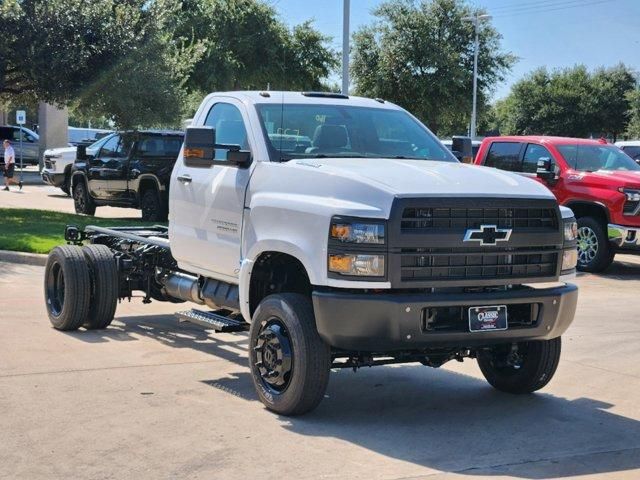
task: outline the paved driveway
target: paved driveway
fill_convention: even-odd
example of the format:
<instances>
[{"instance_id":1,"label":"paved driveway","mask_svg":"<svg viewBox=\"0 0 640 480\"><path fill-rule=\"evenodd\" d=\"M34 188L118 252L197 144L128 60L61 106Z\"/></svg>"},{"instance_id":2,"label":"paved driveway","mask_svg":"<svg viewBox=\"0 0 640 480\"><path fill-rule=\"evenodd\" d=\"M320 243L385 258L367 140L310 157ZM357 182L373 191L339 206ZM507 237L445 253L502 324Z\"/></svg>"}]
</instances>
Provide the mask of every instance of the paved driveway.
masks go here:
<instances>
[{"instance_id":1,"label":"paved driveway","mask_svg":"<svg viewBox=\"0 0 640 480\"><path fill-rule=\"evenodd\" d=\"M17 187L12 185L10 192L0 191L0 207L5 208L27 208L43 210L52 210L67 213L75 213L74 206L72 198L66 195L58 188L42 184L40 185L25 185L21 192ZM96 216L108 218L140 218L141 215L139 210L128 208L104 207L98 207L96 211ZM1 176L0 178L0 183L4 181Z\"/></svg>"},{"instance_id":2,"label":"paved driveway","mask_svg":"<svg viewBox=\"0 0 640 480\"><path fill-rule=\"evenodd\" d=\"M327 397L315 413L299 418L279 417L265 410L254 394L246 364L246 335L209 334L192 325L178 325L171 314L177 307L155 303L145 307L138 298L120 305L113 326L103 332L60 333L51 328L45 316L41 290L43 268L0 263L0 478L49 479L53 478L132 479L198 478L203 479L389 479L510 477L538 478L595 476L636 479L640 477L640 295L640 261L624 256L606 276L583 275L577 280L581 288L578 317L564 338L563 355L557 376L541 394L516 397L494 391L486 384L474 362L452 363L438 370L417 366L393 366L332 373Z\"/></svg>"}]
</instances>

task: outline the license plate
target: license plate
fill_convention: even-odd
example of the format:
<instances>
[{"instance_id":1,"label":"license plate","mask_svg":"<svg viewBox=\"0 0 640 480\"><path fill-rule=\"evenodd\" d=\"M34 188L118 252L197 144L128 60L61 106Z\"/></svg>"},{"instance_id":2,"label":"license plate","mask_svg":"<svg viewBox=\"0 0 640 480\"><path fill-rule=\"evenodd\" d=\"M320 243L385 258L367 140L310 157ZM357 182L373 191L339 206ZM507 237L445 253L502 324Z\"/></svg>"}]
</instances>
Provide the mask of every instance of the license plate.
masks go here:
<instances>
[{"instance_id":1,"label":"license plate","mask_svg":"<svg viewBox=\"0 0 640 480\"><path fill-rule=\"evenodd\" d=\"M497 306L485 306L471 307L468 312L469 320L469 329L471 332L494 331L506 330L508 328L507 317L507 309L506 305L499 305Z\"/></svg>"}]
</instances>

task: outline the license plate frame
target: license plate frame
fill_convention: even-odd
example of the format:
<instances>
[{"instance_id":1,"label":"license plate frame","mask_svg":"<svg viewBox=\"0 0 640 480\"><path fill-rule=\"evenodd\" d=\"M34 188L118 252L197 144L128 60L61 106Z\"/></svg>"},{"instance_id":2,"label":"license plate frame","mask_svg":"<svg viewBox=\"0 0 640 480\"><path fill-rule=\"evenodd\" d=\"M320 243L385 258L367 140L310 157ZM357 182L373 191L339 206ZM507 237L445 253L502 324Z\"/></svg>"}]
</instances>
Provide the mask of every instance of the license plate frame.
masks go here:
<instances>
[{"instance_id":1,"label":"license plate frame","mask_svg":"<svg viewBox=\"0 0 640 480\"><path fill-rule=\"evenodd\" d=\"M508 329L508 312L507 305L491 305L489 306L477 306L469 307L468 311L469 331L473 333L484 332L504 331Z\"/></svg>"}]
</instances>

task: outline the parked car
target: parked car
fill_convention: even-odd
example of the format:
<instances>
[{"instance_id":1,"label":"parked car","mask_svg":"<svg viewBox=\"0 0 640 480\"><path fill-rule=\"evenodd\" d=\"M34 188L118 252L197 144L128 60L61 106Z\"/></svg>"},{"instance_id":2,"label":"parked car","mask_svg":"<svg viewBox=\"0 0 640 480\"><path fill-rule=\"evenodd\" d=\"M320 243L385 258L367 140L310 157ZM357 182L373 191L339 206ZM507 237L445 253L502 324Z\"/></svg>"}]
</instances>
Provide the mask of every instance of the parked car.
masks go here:
<instances>
[{"instance_id":1,"label":"parked car","mask_svg":"<svg viewBox=\"0 0 640 480\"><path fill-rule=\"evenodd\" d=\"M120 132L109 136L97 149L80 146L77 151L76 160L71 170L71 191L77 213L93 215L97 206L112 206L142 209L142 220L153 221L162 221L167 219L168 209L168 193L170 176L183 142L184 133L177 131L149 131Z\"/></svg>"},{"instance_id":2,"label":"parked car","mask_svg":"<svg viewBox=\"0 0 640 480\"><path fill-rule=\"evenodd\" d=\"M0 126L0 151L1 163L4 163L4 149L2 146L1 141L6 139L10 140L14 149L16 158L16 164L19 165L21 156L24 165L39 165L39 138L38 134L26 128L17 126L5 125L7 126ZM22 136L22 147L20 142Z\"/></svg>"},{"instance_id":3,"label":"parked car","mask_svg":"<svg viewBox=\"0 0 640 480\"><path fill-rule=\"evenodd\" d=\"M578 224L578 269L591 272L599 272L607 268L613 260L616 252L638 253L640 249L640 166L617 147L602 141L572 138L537 136L509 136L505 137L492 137L484 139L475 160L476 164L514 172L536 179L547 186L556 196L560 204L569 207L574 211Z\"/></svg>"},{"instance_id":4,"label":"parked car","mask_svg":"<svg viewBox=\"0 0 640 480\"><path fill-rule=\"evenodd\" d=\"M59 188L68 195L70 195L70 186L71 170L77 154L77 146L58 148L45 150L43 157L44 168L41 173L43 181L48 184ZM90 155L95 155L103 144L115 134L111 133L90 145L86 147L86 153Z\"/></svg>"},{"instance_id":5,"label":"parked car","mask_svg":"<svg viewBox=\"0 0 640 480\"><path fill-rule=\"evenodd\" d=\"M110 134L114 132L110 130L75 127L68 127L68 141L71 146L76 146L80 144L85 145L90 145Z\"/></svg>"},{"instance_id":6,"label":"parked car","mask_svg":"<svg viewBox=\"0 0 640 480\"><path fill-rule=\"evenodd\" d=\"M638 163L640 163L640 140L636 140L632 141L620 141L615 143L619 148L633 159Z\"/></svg>"}]
</instances>

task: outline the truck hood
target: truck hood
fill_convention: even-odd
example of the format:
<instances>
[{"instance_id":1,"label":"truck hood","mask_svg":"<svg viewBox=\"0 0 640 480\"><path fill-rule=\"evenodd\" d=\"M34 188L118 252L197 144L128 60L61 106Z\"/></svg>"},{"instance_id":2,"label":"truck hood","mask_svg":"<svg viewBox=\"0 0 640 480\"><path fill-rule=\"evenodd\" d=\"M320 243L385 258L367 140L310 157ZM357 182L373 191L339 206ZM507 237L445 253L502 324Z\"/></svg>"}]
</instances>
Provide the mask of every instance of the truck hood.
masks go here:
<instances>
[{"instance_id":1,"label":"truck hood","mask_svg":"<svg viewBox=\"0 0 640 480\"><path fill-rule=\"evenodd\" d=\"M552 194L544 185L520 175L490 168L450 162L375 158L323 158L290 161L298 168L312 168L330 175L337 175L370 184L372 187L385 190L397 196L450 196L489 197L521 197L554 198Z\"/></svg>"},{"instance_id":2,"label":"truck hood","mask_svg":"<svg viewBox=\"0 0 640 480\"><path fill-rule=\"evenodd\" d=\"M44 151L44 155L50 156L59 155L69 154L71 153L75 154L76 150L76 147L59 147L61 148L56 148L48 149Z\"/></svg>"},{"instance_id":3,"label":"truck hood","mask_svg":"<svg viewBox=\"0 0 640 480\"><path fill-rule=\"evenodd\" d=\"M618 187L625 187L640 188L640 171L612 171L600 170L595 172L576 172L575 175L586 177L589 183L598 186L613 187L615 190Z\"/></svg>"}]
</instances>

